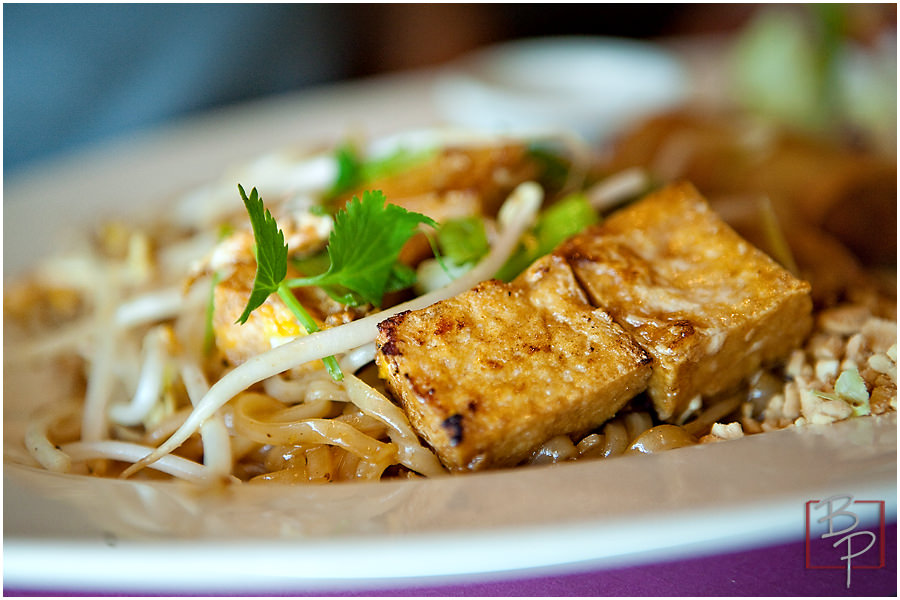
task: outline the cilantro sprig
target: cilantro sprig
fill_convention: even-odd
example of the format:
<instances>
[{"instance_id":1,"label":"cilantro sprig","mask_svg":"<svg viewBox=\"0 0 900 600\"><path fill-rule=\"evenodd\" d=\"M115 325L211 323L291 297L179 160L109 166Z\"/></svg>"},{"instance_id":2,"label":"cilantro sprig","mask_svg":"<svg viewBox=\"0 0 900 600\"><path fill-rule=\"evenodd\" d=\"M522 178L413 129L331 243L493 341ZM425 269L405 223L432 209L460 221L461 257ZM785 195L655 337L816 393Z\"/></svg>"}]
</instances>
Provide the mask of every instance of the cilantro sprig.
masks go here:
<instances>
[{"instance_id":1,"label":"cilantro sprig","mask_svg":"<svg viewBox=\"0 0 900 600\"><path fill-rule=\"evenodd\" d=\"M326 272L314 276L297 278L287 281L290 287L318 285L333 298L346 305L355 306L368 302L380 306L384 294L400 285L407 287L410 283L411 269L398 262L399 252L421 224L436 228L437 224L433 219L386 202L384 195L378 191L365 191L360 199L355 197L335 217L327 248L330 266Z\"/></svg>"},{"instance_id":2,"label":"cilantro sprig","mask_svg":"<svg viewBox=\"0 0 900 600\"><path fill-rule=\"evenodd\" d=\"M271 294L277 292L287 274L288 247L285 241L283 233L259 196L256 187L252 189L249 198L241 185L237 185L250 219L255 241L257 267L253 287L244 310L237 321L242 324L246 322L253 310L262 305Z\"/></svg>"},{"instance_id":3,"label":"cilantro sprig","mask_svg":"<svg viewBox=\"0 0 900 600\"><path fill-rule=\"evenodd\" d=\"M313 333L319 330L315 321L296 299L285 282L288 259L288 247L285 242L284 235L269 211L265 207L256 189L252 189L248 198L242 186L238 184L238 189L250 219L255 241L255 250L257 265L253 286L244 310L236 322L244 325L252 312L258 308L274 293L278 294L308 333ZM338 381L342 380L343 374L336 360L332 355L322 360L331 376Z\"/></svg>"},{"instance_id":4,"label":"cilantro sprig","mask_svg":"<svg viewBox=\"0 0 900 600\"><path fill-rule=\"evenodd\" d=\"M437 223L427 216L387 203L383 193L376 191L363 192L361 199L355 197L334 217L334 225L326 248L329 261L328 269L314 276L286 279L289 251L282 231L254 188L248 197L242 186L237 185L250 219L255 241L257 268L252 290L242 315L236 320L241 324L274 293L278 295L309 334L319 330L317 324L293 294L292 288L317 285L336 300L346 305L357 306L367 302L380 307L385 293L410 286L415 281L415 272L398 261L401 249L422 224L437 229ZM333 379L340 381L343 376L334 356L323 359Z\"/></svg>"}]
</instances>

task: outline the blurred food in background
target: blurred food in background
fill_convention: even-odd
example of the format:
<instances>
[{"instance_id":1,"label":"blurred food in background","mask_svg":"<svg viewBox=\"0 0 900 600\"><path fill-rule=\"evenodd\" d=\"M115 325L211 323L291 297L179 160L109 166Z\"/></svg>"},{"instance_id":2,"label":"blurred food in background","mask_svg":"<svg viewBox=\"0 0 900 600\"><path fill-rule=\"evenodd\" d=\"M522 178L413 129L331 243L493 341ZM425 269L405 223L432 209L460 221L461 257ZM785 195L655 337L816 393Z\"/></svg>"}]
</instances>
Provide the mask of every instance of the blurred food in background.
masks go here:
<instances>
[{"instance_id":1,"label":"blurred food in background","mask_svg":"<svg viewBox=\"0 0 900 600\"><path fill-rule=\"evenodd\" d=\"M694 6L680 6L678 26L642 42L602 36L537 37L482 49L449 66L449 76L438 83L438 105L451 122L500 130L555 126L574 131L602 149L599 170L608 175L640 167L658 184L682 180L691 181L738 232L812 283L817 305L825 307L878 287L895 297L897 240L896 107L896 7L891 5L713 5L705 16Z\"/></svg>"},{"instance_id":2,"label":"blurred food in background","mask_svg":"<svg viewBox=\"0 0 900 600\"><path fill-rule=\"evenodd\" d=\"M724 89L713 104L701 102L653 116L620 136L609 145L606 166L610 173L640 165L661 181L690 180L709 198L718 212L743 235L785 264L792 264L812 285L816 302L825 306L876 285L895 298L897 242L896 101L896 7L864 5L765 6L727 42L725 58L720 67Z\"/></svg>"},{"instance_id":3,"label":"blurred food in background","mask_svg":"<svg viewBox=\"0 0 900 600\"><path fill-rule=\"evenodd\" d=\"M896 5L819 4L801 7L775 6L764 8L745 26L736 39L729 62L731 98L737 106L808 131L840 137L845 141L896 153L896 76L897 70Z\"/></svg>"},{"instance_id":4,"label":"blurred food in background","mask_svg":"<svg viewBox=\"0 0 900 600\"><path fill-rule=\"evenodd\" d=\"M657 116L622 136L613 147L604 166L611 173L640 165L660 181L688 180L694 183L710 200L716 211L744 236L784 264L795 262L802 276L813 283L814 296L822 304L831 304L859 284L861 266L895 265L897 208L896 161L874 152L845 147L832 140L781 127L771 121L736 113L702 114L685 110Z\"/></svg>"},{"instance_id":5,"label":"blurred food in background","mask_svg":"<svg viewBox=\"0 0 900 600\"><path fill-rule=\"evenodd\" d=\"M597 167L601 175L639 167L658 182L689 179L740 232L814 282L818 300L827 303L847 293L864 267L896 265L896 4L771 5L735 4L607 5L384 5L165 5L68 7L61 5L17 5L4 7L4 166L8 171L50 154L221 105L334 81L414 69L438 74L435 102L437 112L450 122L485 127L561 127L581 135L604 151Z\"/></svg>"}]
</instances>

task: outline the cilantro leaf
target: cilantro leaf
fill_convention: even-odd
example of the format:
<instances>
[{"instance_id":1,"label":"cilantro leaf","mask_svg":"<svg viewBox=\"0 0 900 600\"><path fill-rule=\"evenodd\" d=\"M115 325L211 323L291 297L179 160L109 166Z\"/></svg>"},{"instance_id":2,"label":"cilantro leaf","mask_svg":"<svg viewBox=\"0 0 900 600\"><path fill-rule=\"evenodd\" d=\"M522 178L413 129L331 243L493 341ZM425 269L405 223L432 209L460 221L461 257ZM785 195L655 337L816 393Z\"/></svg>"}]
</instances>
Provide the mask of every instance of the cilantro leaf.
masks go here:
<instances>
[{"instance_id":1,"label":"cilantro leaf","mask_svg":"<svg viewBox=\"0 0 900 600\"><path fill-rule=\"evenodd\" d=\"M263 203L257 192L256 187L252 189L249 198L242 187L238 185L239 191L250 218L256 244L257 269L253 287L246 306L237 322L244 324L253 310L261 306L270 295L277 291L279 284L286 278L288 250L283 233L268 210L264 208Z\"/></svg>"},{"instance_id":2,"label":"cilantro leaf","mask_svg":"<svg viewBox=\"0 0 900 600\"><path fill-rule=\"evenodd\" d=\"M416 283L417 275L416 271L407 265L397 262L394 266L392 270L385 289L385 293L398 291L412 287Z\"/></svg>"},{"instance_id":3,"label":"cilantro leaf","mask_svg":"<svg viewBox=\"0 0 900 600\"><path fill-rule=\"evenodd\" d=\"M318 275L287 280L287 285L293 287L314 285L322 288L334 298L344 304L357 305L366 302L379 306L385 293L395 287L397 280L404 281L409 279L408 273L397 272L399 252L421 224L437 228L436 222L427 216L409 211L397 205L387 204L383 193L379 191L365 191L361 200L355 196L335 217L327 248L330 264L327 271Z\"/></svg>"},{"instance_id":4,"label":"cilantro leaf","mask_svg":"<svg viewBox=\"0 0 900 600\"><path fill-rule=\"evenodd\" d=\"M237 185L250 219L256 244L255 248L257 267L253 287L244 310L236 322L245 324L251 313L264 303L272 293L277 293L309 334L319 330L315 321L296 299L284 282L287 271L288 248L285 242L283 233L270 213L266 208L254 187L248 197L241 185ZM344 377L336 359L332 356L322 359L331 377L338 381Z\"/></svg>"},{"instance_id":5,"label":"cilantro leaf","mask_svg":"<svg viewBox=\"0 0 900 600\"><path fill-rule=\"evenodd\" d=\"M385 293L409 287L415 280L415 271L398 261L401 249L422 223L437 229L437 223L427 216L387 203L382 192L364 192L362 201L355 197L335 217L327 248L327 270L321 255L294 262L317 275L286 280L288 252L283 233L253 187L249 198L239 184L238 188L250 218L256 244L257 269L253 287L244 310L237 322L244 324L253 311L264 303L272 293L276 293L310 334L318 330L318 326L291 291L292 287L317 285L342 304L356 305L366 302L379 306ZM322 359L333 378L339 381L344 377L334 356Z\"/></svg>"},{"instance_id":6,"label":"cilantro leaf","mask_svg":"<svg viewBox=\"0 0 900 600\"><path fill-rule=\"evenodd\" d=\"M291 263L296 270L305 276L312 276L321 274L327 271L330 264L327 251L323 250L306 256L291 258Z\"/></svg>"}]
</instances>

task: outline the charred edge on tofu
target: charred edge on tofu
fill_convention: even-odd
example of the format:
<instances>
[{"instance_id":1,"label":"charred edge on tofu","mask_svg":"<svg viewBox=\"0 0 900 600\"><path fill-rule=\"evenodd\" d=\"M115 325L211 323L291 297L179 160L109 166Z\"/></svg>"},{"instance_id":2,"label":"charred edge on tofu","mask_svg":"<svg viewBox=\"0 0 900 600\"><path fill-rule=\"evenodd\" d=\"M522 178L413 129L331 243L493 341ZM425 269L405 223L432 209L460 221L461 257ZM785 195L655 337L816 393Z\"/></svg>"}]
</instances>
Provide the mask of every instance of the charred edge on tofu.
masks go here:
<instances>
[{"instance_id":1,"label":"charred edge on tofu","mask_svg":"<svg viewBox=\"0 0 900 600\"><path fill-rule=\"evenodd\" d=\"M651 355L645 350L638 345L638 362L640 366L652 365L654 361ZM628 348L630 352L634 350L634 346L630 344L631 339L625 340L620 340L622 339L616 341L622 349Z\"/></svg>"},{"instance_id":2,"label":"charred edge on tofu","mask_svg":"<svg viewBox=\"0 0 900 600\"><path fill-rule=\"evenodd\" d=\"M685 386L682 374L668 375L676 369L665 361L666 352L661 351L659 371L655 371L653 350L659 349L663 343L671 350L687 349L685 356L692 357L691 340L702 333L702 323L696 324L673 310L663 312L659 318L665 322L660 327L654 318L653 327L646 328L653 339L643 339L641 330L630 334L623 321L628 321L618 310L603 305L602 299L592 297L590 271L579 267L609 260L621 268L626 286L629 278L649 286L658 285L657 273L640 267L648 259L626 244L616 250L623 256L606 256L602 249L594 250L592 245L576 243L577 236L572 236L551 254L551 258L571 270L571 281L551 281L538 302L527 301L540 309L567 310L565 302L544 304L547 294L576 295L584 305L603 311L603 320L589 312L579 319L580 324L594 331L600 322L609 320L625 331L606 344L617 347L641 367L652 366L654 373L642 383L630 382L627 388L632 393L629 402L645 404L649 412L656 417L653 423L671 418L673 412L667 407L685 395L684 390L692 391L690 379ZM439 337L455 329L472 328L471 313L464 312L462 317L438 311L422 323L417 319L401 339L396 339L408 315L404 313L379 326L382 337L382 356L389 367L379 372L391 371L396 386L386 385L400 402L416 399L431 412L422 421L429 436L457 450L448 454L450 462L457 462L459 447L478 436L479 421L473 417L474 407L463 408L458 402L441 402L433 388L427 389L407 373L400 373L405 368L396 360L408 352L414 365L417 352L422 351L423 337L432 334ZM514 280L507 288L485 281L465 292L474 296L491 292L490 299L518 297L524 293ZM523 356L552 352L553 348L506 331L504 343L511 345ZM502 369L508 364L499 355L478 357L482 373ZM550 265L545 262L528 275L525 283L534 284L550 272ZM608 232L600 225L584 229L580 236L616 234L615 227ZM473 463L469 461L453 468L470 469ZM654 378L659 373L664 385L657 385ZM650 391L639 400L634 399L645 389ZM652 342L652 350L645 347L646 342ZM628 264L632 256L638 265ZM466 461L465 448L460 459ZM588 352L593 353L597 348L590 346ZM662 257L668 257L670 251L666 250ZM453 376L448 380L452 390ZM757 267L757 272L762 274L762 267ZM481 457L488 462L494 459Z\"/></svg>"},{"instance_id":3,"label":"charred edge on tofu","mask_svg":"<svg viewBox=\"0 0 900 600\"><path fill-rule=\"evenodd\" d=\"M451 446L457 446L462 443L464 437L463 434L463 414L455 414L441 422L441 426L448 431L449 438Z\"/></svg>"},{"instance_id":4,"label":"charred edge on tofu","mask_svg":"<svg viewBox=\"0 0 900 600\"><path fill-rule=\"evenodd\" d=\"M411 311L407 310L396 314L377 324L378 331L385 335L388 341L383 344L379 344L379 351L386 356L396 356L402 353L396 346L394 332L399 325Z\"/></svg>"},{"instance_id":5,"label":"charred edge on tofu","mask_svg":"<svg viewBox=\"0 0 900 600\"><path fill-rule=\"evenodd\" d=\"M408 318L412 311L403 311L376 324L380 334L376 344L380 352L385 358L402 357L404 353L404 340L398 340L398 330ZM446 435L449 446L457 447L464 443L467 419L465 412L455 412L439 422ZM400 376L406 379L413 396L421 400L433 399L436 390L432 387L426 388L408 373L401 373L398 363L390 359L387 363L389 371L395 376ZM630 336L626 335L615 342L628 354L637 352L638 365L642 366L654 363L652 357L642 348L633 344ZM464 320L443 317L439 319L433 331L433 335L442 335L454 329L461 330L472 325ZM526 340L520 340L525 354L549 353L553 351L551 344L535 345ZM507 363L491 358L483 358L482 363L493 369L503 369ZM476 284L468 293L482 293L492 284L490 280ZM468 403L468 414L474 414L479 409L475 401ZM575 283L587 297L586 289L573 270ZM391 397L399 399L389 385L387 390ZM511 297L517 294L512 290L506 290L506 296ZM594 327L591 315L585 315L586 320ZM594 353L598 349L591 345L589 351ZM540 271L546 273L551 270L547 267Z\"/></svg>"}]
</instances>

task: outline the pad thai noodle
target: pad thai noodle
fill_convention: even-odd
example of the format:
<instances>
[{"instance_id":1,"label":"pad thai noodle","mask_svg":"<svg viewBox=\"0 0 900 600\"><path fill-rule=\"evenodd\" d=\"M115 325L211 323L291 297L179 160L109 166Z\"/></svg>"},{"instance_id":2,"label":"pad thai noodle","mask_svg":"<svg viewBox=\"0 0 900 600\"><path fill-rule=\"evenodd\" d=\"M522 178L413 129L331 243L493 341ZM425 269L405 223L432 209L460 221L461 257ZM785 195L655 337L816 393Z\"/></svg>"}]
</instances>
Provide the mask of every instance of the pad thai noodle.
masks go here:
<instances>
[{"instance_id":1,"label":"pad thai noodle","mask_svg":"<svg viewBox=\"0 0 900 600\"><path fill-rule=\"evenodd\" d=\"M312 483L409 478L645 453L730 440L773 430L883 415L896 410L896 311L891 282L862 261L825 222L783 209L796 201L748 187L726 190L707 184L697 148L684 149L688 134L655 135L656 154L636 157L636 141L610 157L566 135L505 136L430 130L370 142L350 141L317 154L274 153L206 187L186 193L155 222L104 221L74 250L42 261L5 288L6 345L19 340L6 369L50 363L69 400L37 408L25 430L23 462L59 473L204 482Z\"/></svg>"}]
</instances>

